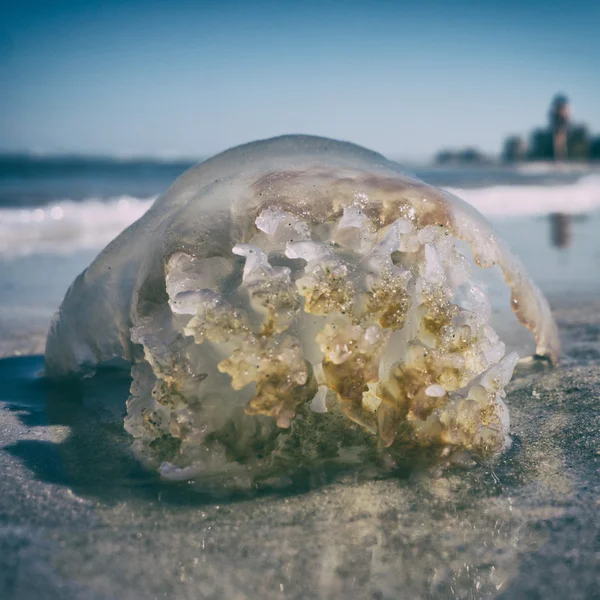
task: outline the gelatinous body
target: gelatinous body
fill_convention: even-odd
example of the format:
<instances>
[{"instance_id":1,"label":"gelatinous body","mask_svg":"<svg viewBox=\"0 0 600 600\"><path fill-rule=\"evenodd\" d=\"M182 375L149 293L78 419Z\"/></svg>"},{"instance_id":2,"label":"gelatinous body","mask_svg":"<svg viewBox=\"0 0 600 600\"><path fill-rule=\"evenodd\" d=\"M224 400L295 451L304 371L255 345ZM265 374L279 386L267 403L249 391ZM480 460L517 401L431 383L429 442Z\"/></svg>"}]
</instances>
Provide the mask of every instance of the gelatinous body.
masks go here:
<instances>
[{"instance_id":1,"label":"gelatinous body","mask_svg":"<svg viewBox=\"0 0 600 600\"><path fill-rule=\"evenodd\" d=\"M48 375L55 377L92 373L98 363L118 357L131 361L133 381L125 421L138 456L172 479L220 472L233 466L242 471L268 469L289 458L291 439L332 422L332 432L355 431L353 445L371 445L376 453L408 445L494 451L506 445L509 422L503 394L519 356L508 352L490 322L491 306L485 289L475 283L474 272L498 264L510 289L512 311L534 335L538 354L557 359L558 338L548 305L521 265L479 213L458 199L408 176L396 164L375 153L347 143L305 136L287 136L236 147L195 167L180 177L143 217L112 242L70 288L48 337L46 361ZM343 452L344 442L321 441L312 448L327 447L328 456Z\"/></svg>"}]
</instances>

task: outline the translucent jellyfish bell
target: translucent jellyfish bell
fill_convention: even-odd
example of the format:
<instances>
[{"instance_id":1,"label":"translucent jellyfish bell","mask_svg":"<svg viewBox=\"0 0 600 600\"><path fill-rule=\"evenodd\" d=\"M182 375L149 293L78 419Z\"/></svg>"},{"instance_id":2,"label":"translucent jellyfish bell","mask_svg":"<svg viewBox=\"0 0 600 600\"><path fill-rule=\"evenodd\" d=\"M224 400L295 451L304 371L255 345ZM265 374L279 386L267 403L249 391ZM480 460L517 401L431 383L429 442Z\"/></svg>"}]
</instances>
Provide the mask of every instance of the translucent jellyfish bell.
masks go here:
<instances>
[{"instance_id":1,"label":"translucent jellyfish bell","mask_svg":"<svg viewBox=\"0 0 600 600\"><path fill-rule=\"evenodd\" d=\"M114 240L70 287L49 334L46 355L47 374L55 378L93 373L97 364L119 357L130 361L133 381L125 419L137 456L169 478L190 478L203 474L271 471L294 455L318 461L323 435L341 438L329 444L328 456L351 446L370 446L380 453L407 446L494 451L506 446L509 424L504 391L519 355L507 351L501 330L492 326L493 310L482 272L501 269L505 282L498 294L533 335L536 353L556 360L560 345L548 304L523 267L480 214L459 199L406 175L400 166L375 153L351 144L308 136L287 136L236 147L200 164L181 176L144 216Z\"/></svg>"}]
</instances>

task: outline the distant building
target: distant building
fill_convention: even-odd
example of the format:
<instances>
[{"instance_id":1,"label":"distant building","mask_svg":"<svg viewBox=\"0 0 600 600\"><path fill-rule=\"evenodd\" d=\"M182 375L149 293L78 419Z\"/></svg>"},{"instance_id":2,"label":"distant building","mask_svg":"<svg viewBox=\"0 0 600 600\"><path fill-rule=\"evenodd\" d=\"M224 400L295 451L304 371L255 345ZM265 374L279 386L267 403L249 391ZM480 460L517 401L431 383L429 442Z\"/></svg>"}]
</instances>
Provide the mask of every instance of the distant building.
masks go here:
<instances>
[{"instance_id":1,"label":"distant building","mask_svg":"<svg viewBox=\"0 0 600 600\"><path fill-rule=\"evenodd\" d=\"M507 162L517 162L525 159L527 152L527 143L521 136L511 136L505 140L502 156L503 160Z\"/></svg>"},{"instance_id":2,"label":"distant building","mask_svg":"<svg viewBox=\"0 0 600 600\"><path fill-rule=\"evenodd\" d=\"M561 94L557 94L553 100L549 112L549 120L550 130L552 134L553 156L554 160L566 160L568 157L568 135L570 124L570 110L568 98Z\"/></svg>"},{"instance_id":3,"label":"distant building","mask_svg":"<svg viewBox=\"0 0 600 600\"><path fill-rule=\"evenodd\" d=\"M509 136L505 139L502 151L502 160L509 163L521 161L564 161L568 160L583 161L589 160L600 161L600 135L592 135L586 125L572 122L569 100L564 94L557 94L552 100L548 114L548 126L535 128L530 133L528 139L518 135ZM488 164L492 162L491 158L474 148L444 150L438 153L435 158L436 164L445 165L463 164L470 165Z\"/></svg>"},{"instance_id":4,"label":"distant building","mask_svg":"<svg viewBox=\"0 0 600 600\"><path fill-rule=\"evenodd\" d=\"M574 125L569 130L567 136L567 142L568 158L576 160L587 160L590 156L590 152L591 140L588 128L584 125Z\"/></svg>"},{"instance_id":5,"label":"distant building","mask_svg":"<svg viewBox=\"0 0 600 600\"><path fill-rule=\"evenodd\" d=\"M530 135L530 150L528 156L529 159L534 160L545 160L549 161L555 158L553 140L553 135L551 130L544 128L535 128Z\"/></svg>"},{"instance_id":6,"label":"distant building","mask_svg":"<svg viewBox=\"0 0 600 600\"><path fill-rule=\"evenodd\" d=\"M600 136L595 136L590 142L589 155L591 159L596 160L600 160Z\"/></svg>"},{"instance_id":7,"label":"distant building","mask_svg":"<svg viewBox=\"0 0 600 600\"><path fill-rule=\"evenodd\" d=\"M548 126L534 129L530 132L528 148L521 136L510 136L505 140L502 155L504 162L512 162L523 160L563 161L568 160L600 160L600 136L593 137L585 125L571 123L571 113L568 98L562 94L558 94L552 100L548 115Z\"/></svg>"}]
</instances>

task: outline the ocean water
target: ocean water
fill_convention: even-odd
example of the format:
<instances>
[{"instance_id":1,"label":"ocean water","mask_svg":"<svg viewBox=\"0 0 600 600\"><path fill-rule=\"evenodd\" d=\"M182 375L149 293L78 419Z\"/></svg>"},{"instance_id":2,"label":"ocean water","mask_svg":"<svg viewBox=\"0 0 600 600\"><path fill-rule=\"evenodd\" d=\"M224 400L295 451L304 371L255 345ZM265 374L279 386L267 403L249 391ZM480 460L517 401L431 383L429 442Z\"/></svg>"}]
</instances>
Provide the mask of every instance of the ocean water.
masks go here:
<instances>
[{"instance_id":1,"label":"ocean water","mask_svg":"<svg viewBox=\"0 0 600 600\"><path fill-rule=\"evenodd\" d=\"M179 161L125 160L77 157L0 156L0 256L4 259L35 254L69 255L82 250L98 250L145 212L160 193L166 190L176 177L193 165L194 161ZM594 213L600 206L600 170L580 165L557 167L544 163L515 166L457 167L412 166L407 169L428 183L448 189L474 205L480 211L497 222L558 213L577 215Z\"/></svg>"},{"instance_id":2,"label":"ocean water","mask_svg":"<svg viewBox=\"0 0 600 600\"><path fill-rule=\"evenodd\" d=\"M11 318L0 322L1 327L7 327L0 349L13 343L14 336L29 341L35 329L35 348L39 350L44 331L70 283L105 245L149 208L157 196L168 188L175 178L193 165L194 161L178 161L76 157L0 156L0 311ZM457 167L408 166L409 170L428 183L448 189L473 205L490 219L501 234L535 274L536 282L547 292L559 291L571 285L590 291L600 278L600 260L595 242L600 212L600 169L579 165L556 166L545 163L514 166Z\"/></svg>"},{"instance_id":3,"label":"ocean water","mask_svg":"<svg viewBox=\"0 0 600 600\"><path fill-rule=\"evenodd\" d=\"M517 370L508 394L513 440L511 450L489 462L459 466L444 465L380 481L353 479L308 481L297 490L235 498L212 497L154 480L118 451L128 440L106 420L105 408L126 398L129 377L115 371L68 391L48 387L42 376L44 340L48 325L69 284L111 239L148 209L154 201L192 162L19 156L0 158L0 358L0 550L0 599L58 598L75 599L210 598L600 598L600 313L600 170L580 165L531 164L512 167L410 167L424 181L452 191L485 213L523 261L554 307L564 346L559 369L536 365Z\"/></svg>"}]
</instances>

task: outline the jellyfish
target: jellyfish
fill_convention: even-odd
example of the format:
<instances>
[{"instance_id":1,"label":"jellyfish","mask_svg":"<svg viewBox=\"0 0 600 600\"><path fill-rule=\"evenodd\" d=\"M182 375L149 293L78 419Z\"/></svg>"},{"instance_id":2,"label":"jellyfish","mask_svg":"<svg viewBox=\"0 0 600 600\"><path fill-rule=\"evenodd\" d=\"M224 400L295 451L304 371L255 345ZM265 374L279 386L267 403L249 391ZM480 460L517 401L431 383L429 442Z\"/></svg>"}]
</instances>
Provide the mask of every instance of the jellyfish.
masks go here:
<instances>
[{"instance_id":1,"label":"jellyfish","mask_svg":"<svg viewBox=\"0 0 600 600\"><path fill-rule=\"evenodd\" d=\"M506 314L514 314L534 341L534 354L556 362L559 351L558 333L547 302L516 257L477 211L453 195L422 182L379 154L352 144L318 137L292 135L250 143L226 151L183 173L144 215L110 243L70 287L49 331L45 358L49 378L92 377L99 365L117 358L130 363L132 382L124 420L136 457L168 479L188 479L227 472L248 473L267 471L304 461L361 456L355 449L368 448L374 456L417 448L497 453L508 445L509 416L504 393L520 355L510 350L492 321L495 289L479 282L487 270L502 273Z\"/></svg>"}]
</instances>

